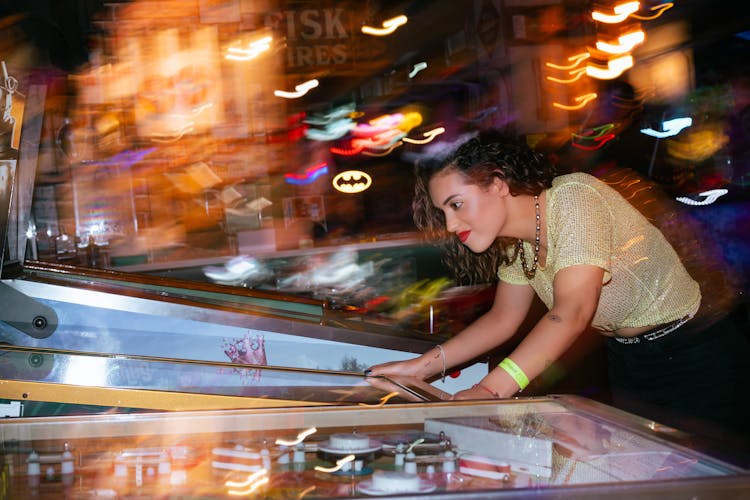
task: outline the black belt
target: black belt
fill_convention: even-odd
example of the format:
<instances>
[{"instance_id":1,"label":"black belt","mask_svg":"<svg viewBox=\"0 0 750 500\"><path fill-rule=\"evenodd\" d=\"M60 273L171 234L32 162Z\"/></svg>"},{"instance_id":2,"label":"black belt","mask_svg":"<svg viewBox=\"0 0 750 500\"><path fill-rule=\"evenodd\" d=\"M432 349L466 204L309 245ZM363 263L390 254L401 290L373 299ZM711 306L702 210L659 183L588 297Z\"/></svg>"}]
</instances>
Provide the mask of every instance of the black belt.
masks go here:
<instances>
[{"instance_id":1,"label":"black belt","mask_svg":"<svg viewBox=\"0 0 750 500\"><path fill-rule=\"evenodd\" d=\"M691 316L687 315L682 318L669 323L654 330L632 337L613 337L614 340L622 344L634 344L646 341L654 341L670 334L682 326L690 320Z\"/></svg>"}]
</instances>

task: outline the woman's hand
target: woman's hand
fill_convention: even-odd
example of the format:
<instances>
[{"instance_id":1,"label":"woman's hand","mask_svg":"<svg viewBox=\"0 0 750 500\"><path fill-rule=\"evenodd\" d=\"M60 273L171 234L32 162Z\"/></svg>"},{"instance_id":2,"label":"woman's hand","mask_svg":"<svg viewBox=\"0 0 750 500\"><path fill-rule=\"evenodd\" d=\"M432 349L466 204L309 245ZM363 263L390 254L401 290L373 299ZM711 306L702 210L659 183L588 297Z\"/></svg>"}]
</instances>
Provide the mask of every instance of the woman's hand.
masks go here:
<instances>
[{"instance_id":1,"label":"woman's hand","mask_svg":"<svg viewBox=\"0 0 750 500\"><path fill-rule=\"evenodd\" d=\"M390 362L372 366L364 373L369 376L381 376L396 375L416 378L423 381L428 375L424 373L425 362L422 356L410 360Z\"/></svg>"},{"instance_id":2,"label":"woman's hand","mask_svg":"<svg viewBox=\"0 0 750 500\"><path fill-rule=\"evenodd\" d=\"M458 392L453 395L453 400L466 400L489 399L495 399L499 398L499 395L486 386L486 385L481 384L476 384L471 388Z\"/></svg>"}]
</instances>

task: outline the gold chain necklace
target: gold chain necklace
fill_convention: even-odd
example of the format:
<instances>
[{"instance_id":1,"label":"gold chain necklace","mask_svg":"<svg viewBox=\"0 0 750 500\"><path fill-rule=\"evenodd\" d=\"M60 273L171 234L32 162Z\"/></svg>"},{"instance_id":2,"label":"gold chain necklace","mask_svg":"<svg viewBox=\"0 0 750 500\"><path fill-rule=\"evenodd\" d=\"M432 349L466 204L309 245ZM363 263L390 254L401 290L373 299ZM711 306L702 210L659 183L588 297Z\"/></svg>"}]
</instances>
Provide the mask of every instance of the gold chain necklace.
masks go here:
<instances>
[{"instance_id":1,"label":"gold chain necklace","mask_svg":"<svg viewBox=\"0 0 750 500\"><path fill-rule=\"evenodd\" d=\"M539 259L541 227L541 220L539 200L538 194L534 198L536 223L535 230L535 239L533 261L530 270L526 261L523 243L522 239L518 239L517 243L520 255L521 263L525 275L528 279L532 279L535 275Z\"/></svg>"}]
</instances>

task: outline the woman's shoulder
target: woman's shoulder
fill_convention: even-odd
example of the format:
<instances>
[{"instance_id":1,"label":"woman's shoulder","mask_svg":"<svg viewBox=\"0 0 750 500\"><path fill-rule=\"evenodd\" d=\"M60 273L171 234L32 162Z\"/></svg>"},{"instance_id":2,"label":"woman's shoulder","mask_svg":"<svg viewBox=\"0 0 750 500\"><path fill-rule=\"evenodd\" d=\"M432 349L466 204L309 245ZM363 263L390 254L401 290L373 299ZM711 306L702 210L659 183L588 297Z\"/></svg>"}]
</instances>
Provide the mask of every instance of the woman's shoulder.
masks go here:
<instances>
[{"instance_id":1,"label":"woman's shoulder","mask_svg":"<svg viewBox=\"0 0 750 500\"><path fill-rule=\"evenodd\" d=\"M603 182L594 176L590 174L582 172L574 172L576 173L565 174L558 176L553 179L552 185L548 191L548 198L553 201L560 196L564 198L571 196L577 197L580 196L590 197L592 195L598 198L604 196L608 191L608 186Z\"/></svg>"},{"instance_id":2,"label":"woman's shoulder","mask_svg":"<svg viewBox=\"0 0 750 500\"><path fill-rule=\"evenodd\" d=\"M575 172L572 173L560 175L554 178L552 184L553 188L573 184L580 184L598 187L604 184L603 182L596 177L588 173L582 172Z\"/></svg>"}]
</instances>

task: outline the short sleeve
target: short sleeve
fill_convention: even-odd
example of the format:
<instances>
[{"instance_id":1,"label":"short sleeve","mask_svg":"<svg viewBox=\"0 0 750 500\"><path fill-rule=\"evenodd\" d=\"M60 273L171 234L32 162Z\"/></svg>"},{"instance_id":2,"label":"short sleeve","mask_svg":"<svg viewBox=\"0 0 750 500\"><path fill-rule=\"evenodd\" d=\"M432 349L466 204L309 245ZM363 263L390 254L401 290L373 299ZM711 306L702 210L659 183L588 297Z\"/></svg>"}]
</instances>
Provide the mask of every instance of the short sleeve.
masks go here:
<instances>
[{"instance_id":1,"label":"short sleeve","mask_svg":"<svg viewBox=\"0 0 750 500\"><path fill-rule=\"evenodd\" d=\"M556 272L567 267L578 265L591 265L601 267L605 272L603 283L610 281L613 229L613 215L604 197L591 186L582 183L572 182L561 186L555 192L548 206L548 223L553 229L549 232L554 250L554 259L552 263Z\"/></svg>"}]
</instances>

